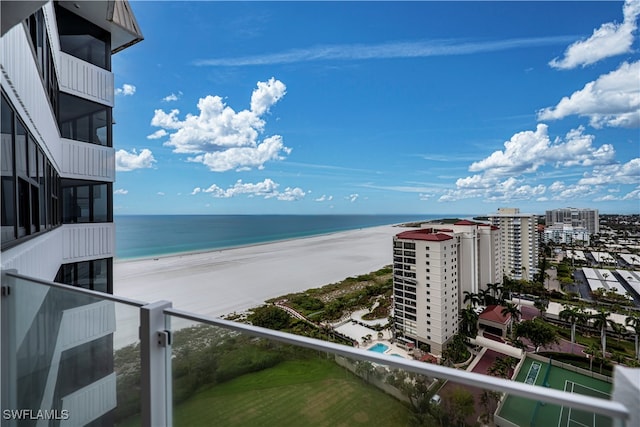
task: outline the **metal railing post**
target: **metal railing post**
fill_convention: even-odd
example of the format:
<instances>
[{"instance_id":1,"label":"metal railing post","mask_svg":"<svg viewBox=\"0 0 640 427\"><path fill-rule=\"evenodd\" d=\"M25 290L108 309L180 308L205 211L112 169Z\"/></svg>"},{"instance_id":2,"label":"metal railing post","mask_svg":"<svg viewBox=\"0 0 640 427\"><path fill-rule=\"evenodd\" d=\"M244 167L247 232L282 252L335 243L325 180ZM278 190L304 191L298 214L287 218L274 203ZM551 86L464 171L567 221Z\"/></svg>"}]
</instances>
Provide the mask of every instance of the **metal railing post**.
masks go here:
<instances>
[{"instance_id":1,"label":"metal railing post","mask_svg":"<svg viewBox=\"0 0 640 427\"><path fill-rule=\"evenodd\" d=\"M17 385L16 334L15 330L16 318L15 285L16 279L6 273L17 273L15 269L2 270L0 289L1 287L0 304L0 334L1 338L0 345L0 407L2 410L11 409L17 409ZM5 420L3 416L1 423L4 426L13 426L17 424L16 420Z\"/></svg>"},{"instance_id":2,"label":"metal railing post","mask_svg":"<svg viewBox=\"0 0 640 427\"><path fill-rule=\"evenodd\" d=\"M171 335L165 323L164 309L172 307L172 303L167 301L160 301L140 307L140 346L141 368L141 424L146 427L159 426L172 426L172 398L170 368L170 355Z\"/></svg>"}]
</instances>

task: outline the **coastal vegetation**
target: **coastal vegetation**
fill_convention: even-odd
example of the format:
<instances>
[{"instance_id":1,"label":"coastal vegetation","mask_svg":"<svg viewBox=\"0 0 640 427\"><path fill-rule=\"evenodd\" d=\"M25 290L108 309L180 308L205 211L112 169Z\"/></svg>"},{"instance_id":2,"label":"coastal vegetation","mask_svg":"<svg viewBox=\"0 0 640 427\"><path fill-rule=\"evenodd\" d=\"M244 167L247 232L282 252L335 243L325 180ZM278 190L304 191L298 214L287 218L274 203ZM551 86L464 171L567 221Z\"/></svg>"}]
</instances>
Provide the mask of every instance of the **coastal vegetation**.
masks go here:
<instances>
[{"instance_id":1,"label":"coastal vegetation","mask_svg":"<svg viewBox=\"0 0 640 427\"><path fill-rule=\"evenodd\" d=\"M300 313L312 322L330 322L338 320L346 313L365 308L373 309L374 314L368 317L375 318L384 318L388 317L393 286L391 266L387 266L371 273L348 278L336 283L298 293L289 294L266 301L272 303L278 302L288 306Z\"/></svg>"}]
</instances>

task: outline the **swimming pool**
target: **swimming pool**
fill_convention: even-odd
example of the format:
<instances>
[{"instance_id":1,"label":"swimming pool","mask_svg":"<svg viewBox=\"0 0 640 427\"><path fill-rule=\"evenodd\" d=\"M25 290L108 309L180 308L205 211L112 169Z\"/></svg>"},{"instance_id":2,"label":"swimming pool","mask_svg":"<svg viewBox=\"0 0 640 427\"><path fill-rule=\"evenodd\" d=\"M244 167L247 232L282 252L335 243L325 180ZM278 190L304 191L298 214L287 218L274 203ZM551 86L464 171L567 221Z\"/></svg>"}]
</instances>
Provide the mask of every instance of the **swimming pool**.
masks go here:
<instances>
[{"instance_id":1,"label":"swimming pool","mask_svg":"<svg viewBox=\"0 0 640 427\"><path fill-rule=\"evenodd\" d=\"M383 353L388 350L389 347L387 345L380 343L378 343L372 347L368 349L368 351L372 351L380 353Z\"/></svg>"}]
</instances>

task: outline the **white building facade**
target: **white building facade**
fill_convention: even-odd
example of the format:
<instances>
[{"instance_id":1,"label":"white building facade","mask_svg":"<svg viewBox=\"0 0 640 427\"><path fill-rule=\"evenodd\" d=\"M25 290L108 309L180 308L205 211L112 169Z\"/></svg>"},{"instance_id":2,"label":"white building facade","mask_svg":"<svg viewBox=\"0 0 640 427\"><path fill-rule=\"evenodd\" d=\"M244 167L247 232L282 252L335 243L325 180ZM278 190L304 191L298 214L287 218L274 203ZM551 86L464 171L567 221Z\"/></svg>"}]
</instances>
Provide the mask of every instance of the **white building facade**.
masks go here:
<instances>
[{"instance_id":1,"label":"white building facade","mask_svg":"<svg viewBox=\"0 0 640 427\"><path fill-rule=\"evenodd\" d=\"M458 331L458 322L459 310L464 307L464 292L477 293L491 283L502 283L502 275L499 263L499 236L497 228L469 221L460 221L454 224L423 224L423 228L400 233L394 237L394 323L396 335L420 344L426 344L432 353L440 355L446 344Z\"/></svg>"},{"instance_id":2,"label":"white building facade","mask_svg":"<svg viewBox=\"0 0 640 427\"><path fill-rule=\"evenodd\" d=\"M2 2L2 33L0 41L1 99L2 244L1 263L3 271L11 270L26 276L112 293L112 264L115 251L115 230L113 222L113 183L115 179L115 152L112 139L112 110L114 103L114 78L111 68L111 55L143 39L127 0L106 1L48 1ZM115 326L115 310L111 303L95 303L77 298L65 298L48 288L18 283L2 283L2 409L46 409L75 408L74 423L114 424L111 412L115 405L115 374L113 370L112 336ZM15 301L30 300L31 310L18 312L11 309Z\"/></svg>"},{"instance_id":3,"label":"white building facade","mask_svg":"<svg viewBox=\"0 0 640 427\"><path fill-rule=\"evenodd\" d=\"M500 208L497 213L489 215L489 219L492 225L499 228L501 251L501 264L503 274L513 279L533 280L537 271L538 259L538 239L537 215L521 213L518 208Z\"/></svg>"},{"instance_id":4,"label":"white building facade","mask_svg":"<svg viewBox=\"0 0 640 427\"><path fill-rule=\"evenodd\" d=\"M574 227L570 225L558 224L559 223L544 228L543 237L545 243L568 244L579 244L587 247L590 243L590 233L586 228L580 227Z\"/></svg>"},{"instance_id":5,"label":"white building facade","mask_svg":"<svg viewBox=\"0 0 640 427\"><path fill-rule=\"evenodd\" d=\"M552 226L556 224L562 224L574 227L575 228L586 228L590 234L599 234L599 212L597 209L579 208L569 208L549 210L545 211L545 224L548 226Z\"/></svg>"}]
</instances>

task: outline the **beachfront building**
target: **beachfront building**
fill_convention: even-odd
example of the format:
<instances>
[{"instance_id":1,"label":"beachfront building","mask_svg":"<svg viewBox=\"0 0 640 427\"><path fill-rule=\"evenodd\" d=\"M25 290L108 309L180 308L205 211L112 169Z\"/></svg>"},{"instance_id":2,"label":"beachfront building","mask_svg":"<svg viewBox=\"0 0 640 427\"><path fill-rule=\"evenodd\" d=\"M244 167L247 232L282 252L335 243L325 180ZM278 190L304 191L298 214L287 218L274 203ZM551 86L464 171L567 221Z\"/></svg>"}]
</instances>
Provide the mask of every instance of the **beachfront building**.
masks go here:
<instances>
[{"instance_id":1,"label":"beachfront building","mask_svg":"<svg viewBox=\"0 0 640 427\"><path fill-rule=\"evenodd\" d=\"M557 223L553 225L545 227L542 236L545 243L566 244L577 244L583 246L588 246L590 242L590 233L585 227L574 227L570 225Z\"/></svg>"},{"instance_id":2,"label":"beachfront building","mask_svg":"<svg viewBox=\"0 0 640 427\"><path fill-rule=\"evenodd\" d=\"M99 1L14 1L1 3L2 29L0 44L1 87L2 269L41 280L55 281L112 294L112 264L115 242L112 195L115 176L115 154L112 138L112 108L114 104L114 76L111 70L111 55L141 40L142 35L127 0ZM115 326L114 305L108 301L88 304L81 298L65 298L48 287L15 283L11 286L2 283L2 407L20 409L65 409L74 411L74 426L89 423L112 425L111 413L115 405L115 374L113 370L112 334ZM15 310L10 308L29 300L28 309Z\"/></svg>"},{"instance_id":3,"label":"beachfront building","mask_svg":"<svg viewBox=\"0 0 640 427\"><path fill-rule=\"evenodd\" d=\"M432 353L440 355L446 343L458 330L458 311L465 306L464 298L465 292L476 293L487 288L488 283L502 283L502 272L499 266L499 236L498 229L490 225L464 220L451 224L424 224L421 229L407 231L397 234L394 238L394 324L396 336L421 344L427 345Z\"/></svg>"},{"instance_id":4,"label":"beachfront building","mask_svg":"<svg viewBox=\"0 0 640 427\"><path fill-rule=\"evenodd\" d=\"M532 214L520 213L519 208L499 208L497 213L488 216L491 224L499 228L500 232L501 256L501 263L503 274L513 279L533 280L537 271L538 257L538 239L537 216Z\"/></svg>"},{"instance_id":5,"label":"beachfront building","mask_svg":"<svg viewBox=\"0 0 640 427\"><path fill-rule=\"evenodd\" d=\"M557 224L562 224L577 228L586 228L590 234L599 234L599 212L597 209L577 208L569 208L547 210L545 214L545 223L547 227Z\"/></svg>"},{"instance_id":6,"label":"beachfront building","mask_svg":"<svg viewBox=\"0 0 640 427\"><path fill-rule=\"evenodd\" d=\"M458 331L458 274L457 267L459 239L445 233L435 232L431 229L416 229L397 234L393 240L394 261L393 268L394 294L394 306L393 311L395 335L401 340L412 340L421 348L427 347L428 351L437 354L441 354L444 344Z\"/></svg>"},{"instance_id":7,"label":"beachfront building","mask_svg":"<svg viewBox=\"0 0 640 427\"><path fill-rule=\"evenodd\" d=\"M455 236L458 241L458 260L457 264L459 288L459 308L464 308L465 304L463 300L465 292L477 294L480 290L486 290L489 283L502 283L503 275L500 263L500 250L501 250L499 229L493 225L466 220L462 220L452 224L440 224L430 223L422 225L436 231Z\"/></svg>"}]
</instances>

